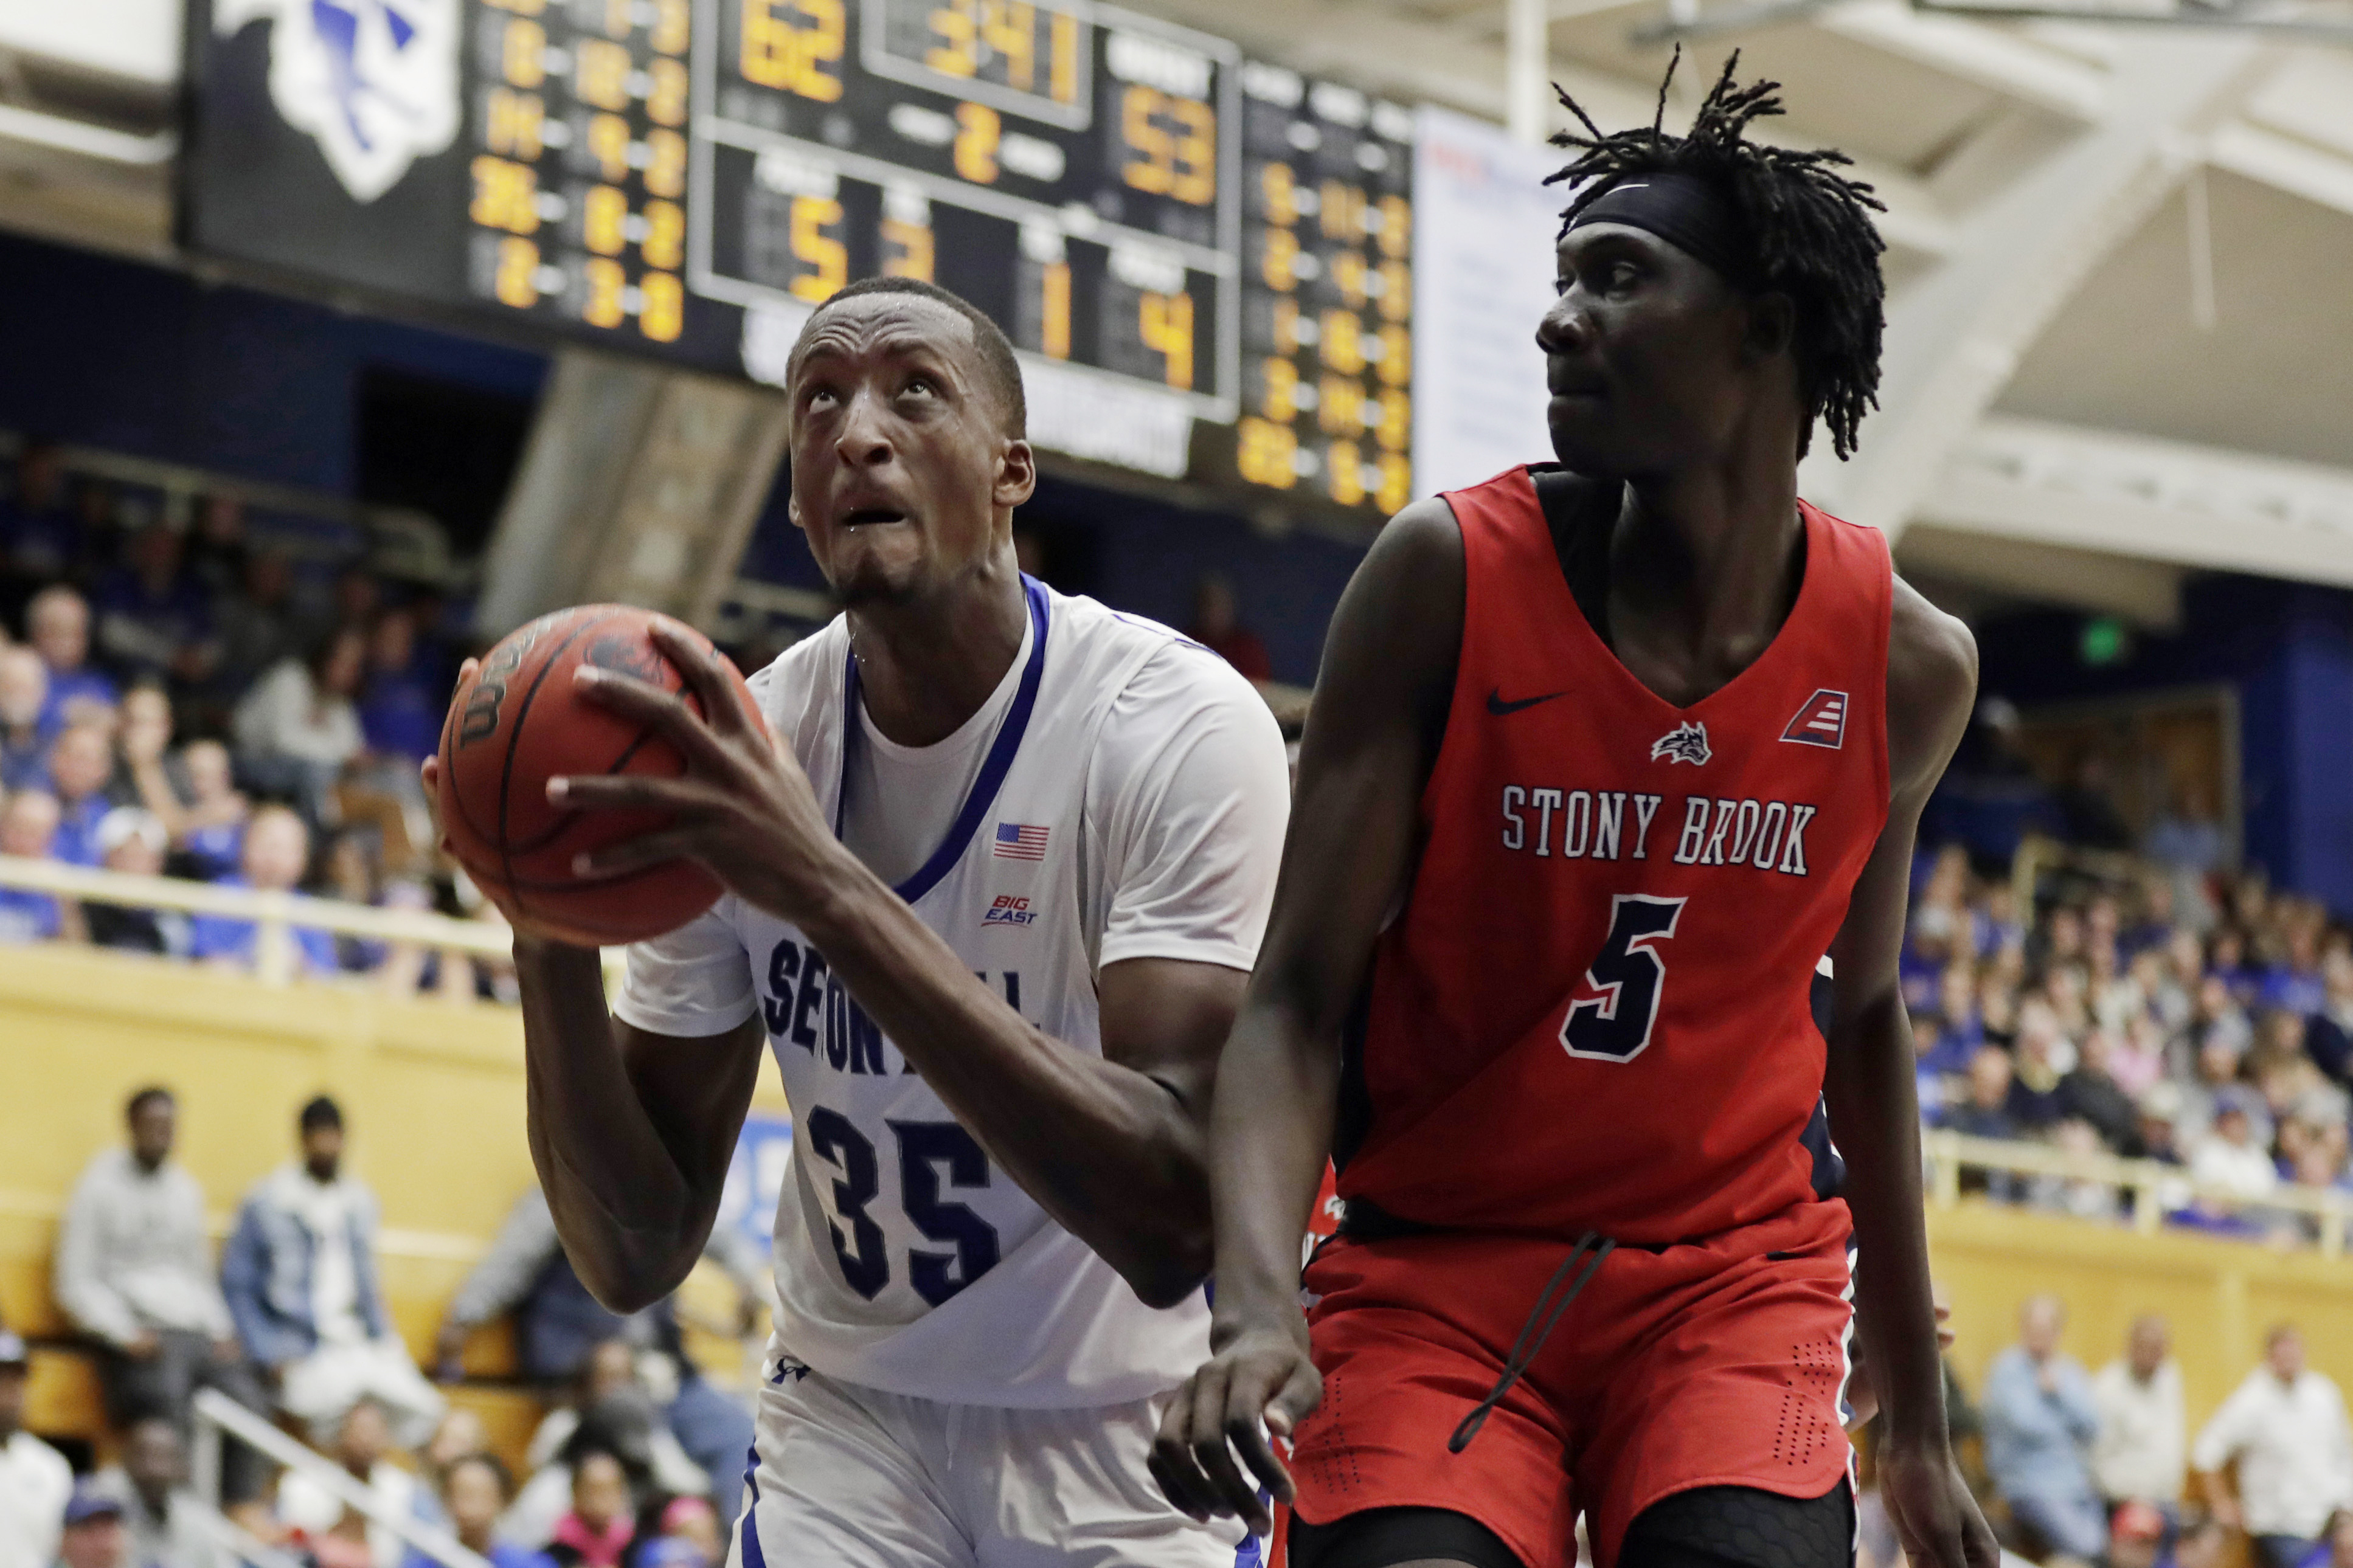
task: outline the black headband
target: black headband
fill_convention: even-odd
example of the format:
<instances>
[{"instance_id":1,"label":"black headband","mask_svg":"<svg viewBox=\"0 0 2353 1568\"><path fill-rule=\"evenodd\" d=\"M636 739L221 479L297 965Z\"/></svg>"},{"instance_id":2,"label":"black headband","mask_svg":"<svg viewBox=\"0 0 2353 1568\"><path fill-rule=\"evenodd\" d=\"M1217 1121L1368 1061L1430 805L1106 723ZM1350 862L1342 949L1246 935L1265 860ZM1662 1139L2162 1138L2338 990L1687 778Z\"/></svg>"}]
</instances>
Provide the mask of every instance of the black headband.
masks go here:
<instances>
[{"instance_id":1,"label":"black headband","mask_svg":"<svg viewBox=\"0 0 2353 1568\"><path fill-rule=\"evenodd\" d=\"M1693 174L1663 172L1630 175L1618 180L1567 223L1563 233L1595 223L1613 223L1643 229L1692 255L1736 285L1752 288L1761 280L1748 226L1734 203L1714 183Z\"/></svg>"}]
</instances>

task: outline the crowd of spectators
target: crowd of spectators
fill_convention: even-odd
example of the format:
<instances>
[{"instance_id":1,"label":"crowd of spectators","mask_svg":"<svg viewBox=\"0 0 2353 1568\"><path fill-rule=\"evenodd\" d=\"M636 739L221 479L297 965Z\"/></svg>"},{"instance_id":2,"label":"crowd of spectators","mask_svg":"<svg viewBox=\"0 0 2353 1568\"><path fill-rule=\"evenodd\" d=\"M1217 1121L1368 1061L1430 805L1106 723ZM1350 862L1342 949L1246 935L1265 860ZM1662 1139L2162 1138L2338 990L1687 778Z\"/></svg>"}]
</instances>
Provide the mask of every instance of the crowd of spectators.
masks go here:
<instances>
[{"instance_id":1,"label":"crowd of spectators","mask_svg":"<svg viewBox=\"0 0 2353 1568\"><path fill-rule=\"evenodd\" d=\"M2266 1335L2263 1358L2191 1437L2168 1321L2152 1313L2133 1321L2122 1352L2094 1375L2063 1350L2066 1309L2048 1294L2021 1304L2018 1341L1993 1358L1978 1401L1963 1419L1982 1440L1982 1480L1991 1516L2008 1546L2052 1568L2105 1562L2111 1568L2217 1568L2234 1532L2249 1542L2251 1568L2343 1568L2353 1562L2353 1433L2337 1384L2306 1364L2304 1337L2293 1324L2277 1324ZM1889 1568L1894 1541L1892 1526L1866 1498L1864 1568Z\"/></svg>"},{"instance_id":2,"label":"crowd of spectators","mask_svg":"<svg viewBox=\"0 0 2353 1568\"><path fill-rule=\"evenodd\" d=\"M65 1457L23 1429L29 1353L23 1339L0 1328L0 1568L230 1568L216 1514L190 1490L194 1396L210 1388L314 1447L323 1462L284 1468L234 1437L222 1442L219 1509L238 1529L312 1568L427 1568L429 1560L386 1521L404 1520L446 1531L500 1568L713 1568L724 1554L720 1520L735 1512L752 1424L743 1401L714 1387L686 1355L676 1300L616 1318L587 1296L556 1242L544 1197L530 1191L450 1306L432 1370L442 1384L459 1381L468 1338L496 1318L513 1316L522 1376L549 1400L521 1484L491 1450L482 1420L419 1369L391 1323L381 1281L376 1198L345 1167L342 1109L322 1095L299 1110L295 1156L246 1193L216 1270L209 1259L203 1191L174 1156L179 1106L169 1089L151 1086L128 1101L125 1141L94 1156L73 1192L58 1234L52 1279L59 1312L96 1357L118 1461L77 1480ZM765 1327L765 1261L723 1226L710 1250L743 1294L738 1332ZM331 1477L337 1468L374 1505L356 1510Z\"/></svg>"},{"instance_id":3,"label":"crowd of spectators","mask_svg":"<svg viewBox=\"0 0 2353 1568\"><path fill-rule=\"evenodd\" d=\"M299 562L275 534L250 531L239 503L220 496L196 501L183 518L91 475L69 479L54 447L36 441L25 447L0 510L0 855L496 919L462 883L441 876L417 764L435 748L459 652L435 590L381 580L358 563ZM0 888L0 942L58 939L246 967L257 959L251 922L69 900L32 889ZM298 964L310 976L373 973L392 989L500 994L506 978L485 966L297 928Z\"/></svg>"},{"instance_id":4,"label":"crowd of spectators","mask_svg":"<svg viewBox=\"0 0 2353 1568\"><path fill-rule=\"evenodd\" d=\"M2348 1137L2353 1083L2353 938L2316 901L2271 890L2258 875L2180 878L2157 867L2123 884L2088 882L2023 911L2007 876L1978 877L1959 848L1925 857L1903 961L1923 1117L1927 1126L2158 1162L2180 1172L2156 1194L2168 1222L2229 1234L2315 1240L2319 1221L2279 1199L2281 1192L2348 1192ZM1970 1180L1997 1198L2091 1217L2120 1217L2129 1199L2107 1182L1992 1173Z\"/></svg>"}]
</instances>

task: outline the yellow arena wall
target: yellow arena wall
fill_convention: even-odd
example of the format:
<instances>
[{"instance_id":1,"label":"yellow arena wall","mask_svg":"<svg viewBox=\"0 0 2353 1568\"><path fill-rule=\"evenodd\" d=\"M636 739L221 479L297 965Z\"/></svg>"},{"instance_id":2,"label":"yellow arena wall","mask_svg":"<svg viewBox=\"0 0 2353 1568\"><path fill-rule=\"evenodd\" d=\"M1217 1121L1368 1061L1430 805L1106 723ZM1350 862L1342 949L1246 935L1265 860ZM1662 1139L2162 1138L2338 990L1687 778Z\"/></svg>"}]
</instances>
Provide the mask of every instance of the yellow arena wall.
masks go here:
<instances>
[{"instance_id":1,"label":"yellow arena wall","mask_svg":"<svg viewBox=\"0 0 2353 1568\"><path fill-rule=\"evenodd\" d=\"M295 1154L295 1111L309 1096L326 1091L343 1106L349 1136L346 1167L375 1188L383 1205L382 1274L393 1317L421 1364L428 1359L444 1305L516 1199L534 1179L524 1135L525 1090L520 1013L509 1006L396 998L364 985L263 986L243 974L87 949L0 946L0 1321L40 1341L69 1334L49 1297L48 1274L57 1218L92 1153L123 1140L122 1106L132 1091L151 1082L171 1088L180 1101L178 1156L205 1187L216 1235L225 1235L246 1188ZM87 1362L58 1347L37 1352L30 1424L39 1430L90 1436L97 1420L95 1381ZM521 1393L465 1394L519 1450L537 1405ZM502 1333L482 1333L468 1350L469 1372L494 1375L509 1370L512 1352ZM771 1065L765 1068L757 1103L780 1110L784 1100ZM729 1373L732 1347L702 1343Z\"/></svg>"},{"instance_id":2,"label":"yellow arena wall","mask_svg":"<svg viewBox=\"0 0 2353 1568\"><path fill-rule=\"evenodd\" d=\"M512 1008L395 998L362 986L265 987L241 975L90 950L0 949L0 1320L39 1338L64 1334L47 1289L56 1217L90 1153L122 1138L121 1107L130 1091L151 1081L171 1087L181 1100L181 1157L206 1188L217 1228L224 1231L245 1188L293 1154L293 1114L302 1100L323 1089L343 1103L351 1134L349 1166L375 1188L385 1207L384 1275L395 1318L422 1362L446 1300L533 1173L523 1135L524 1093L520 1016ZM2094 1369L2119 1353L2131 1317L2148 1310L2171 1318L2193 1423L2204 1418L2256 1362L2267 1326L2286 1318L2305 1327L2316 1365L2353 1387L2353 1262L2181 1234L2153 1235L1967 1201L1928 1214L1936 1277L1953 1306L1957 1366L1972 1392L2012 1334L2017 1304L2037 1290L2057 1292L2071 1307L2067 1349ZM80 1358L52 1348L37 1367L35 1426L87 1435L96 1423L94 1383ZM471 1397L504 1433L526 1434L534 1405L521 1392ZM469 1350L470 1371L495 1375L508 1365L504 1340L485 1333ZM759 1103L783 1109L772 1064L765 1071Z\"/></svg>"}]
</instances>

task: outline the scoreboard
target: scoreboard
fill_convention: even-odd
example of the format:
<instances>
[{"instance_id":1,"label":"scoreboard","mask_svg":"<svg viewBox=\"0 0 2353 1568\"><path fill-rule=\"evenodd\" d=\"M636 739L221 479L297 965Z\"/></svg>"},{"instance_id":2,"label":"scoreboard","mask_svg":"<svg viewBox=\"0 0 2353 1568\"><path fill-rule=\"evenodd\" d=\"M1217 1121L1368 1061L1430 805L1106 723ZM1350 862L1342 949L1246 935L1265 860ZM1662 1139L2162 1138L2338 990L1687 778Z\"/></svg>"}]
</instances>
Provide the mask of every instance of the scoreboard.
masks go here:
<instances>
[{"instance_id":1,"label":"scoreboard","mask_svg":"<svg viewBox=\"0 0 2353 1568\"><path fill-rule=\"evenodd\" d=\"M1236 423L1234 471L1242 481L1351 506L1397 507L1409 495L1412 116L1351 89L1244 59L1229 41L1091 0L191 0L191 124L181 167L180 236L195 254L257 273L772 382L807 312L850 279L882 274L930 279L971 300L1008 329L1048 423L1176 418L1170 472L1181 472L1190 422Z\"/></svg>"},{"instance_id":2,"label":"scoreboard","mask_svg":"<svg viewBox=\"0 0 2353 1568\"><path fill-rule=\"evenodd\" d=\"M853 277L892 273L931 279L989 312L1029 355L1092 368L1183 395L1205 417L1230 420L1235 407L1239 210L1233 125L1238 56L1230 44L1126 13L1064 0L712 0L713 26L697 55L708 106L695 174L702 204L693 281L707 296L749 306L778 299L817 303Z\"/></svg>"}]
</instances>

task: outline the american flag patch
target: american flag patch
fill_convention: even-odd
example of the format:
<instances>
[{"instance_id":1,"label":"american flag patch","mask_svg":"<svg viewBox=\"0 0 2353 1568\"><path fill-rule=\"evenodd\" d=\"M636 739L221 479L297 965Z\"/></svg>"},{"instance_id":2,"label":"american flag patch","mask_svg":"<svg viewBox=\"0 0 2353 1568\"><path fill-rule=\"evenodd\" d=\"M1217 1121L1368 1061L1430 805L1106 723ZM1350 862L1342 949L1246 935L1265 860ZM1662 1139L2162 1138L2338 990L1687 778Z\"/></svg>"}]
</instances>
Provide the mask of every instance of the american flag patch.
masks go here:
<instances>
[{"instance_id":1,"label":"american flag patch","mask_svg":"<svg viewBox=\"0 0 2353 1568\"><path fill-rule=\"evenodd\" d=\"M1818 689L1790 721L1780 739L1784 742L1814 745L1831 749L1841 749L1849 700L1847 692Z\"/></svg>"},{"instance_id":2,"label":"american flag patch","mask_svg":"<svg viewBox=\"0 0 2353 1568\"><path fill-rule=\"evenodd\" d=\"M1044 826L999 822L997 826L993 851L997 858L1033 861L1042 860L1046 850L1050 829Z\"/></svg>"}]
</instances>

